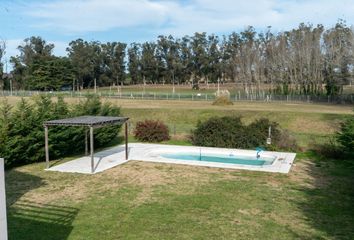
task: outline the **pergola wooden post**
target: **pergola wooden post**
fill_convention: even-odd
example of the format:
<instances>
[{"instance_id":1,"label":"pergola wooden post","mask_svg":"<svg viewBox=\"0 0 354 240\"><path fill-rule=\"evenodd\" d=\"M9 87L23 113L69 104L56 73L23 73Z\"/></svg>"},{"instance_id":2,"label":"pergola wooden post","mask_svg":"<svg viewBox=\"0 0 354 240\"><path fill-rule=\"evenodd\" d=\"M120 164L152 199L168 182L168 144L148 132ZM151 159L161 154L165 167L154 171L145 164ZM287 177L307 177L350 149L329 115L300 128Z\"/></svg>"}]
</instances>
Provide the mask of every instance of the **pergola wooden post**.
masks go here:
<instances>
[{"instance_id":1,"label":"pergola wooden post","mask_svg":"<svg viewBox=\"0 0 354 240\"><path fill-rule=\"evenodd\" d=\"M90 149L91 165L91 173L94 173L94 139L93 135L94 131L93 132L93 127L90 127Z\"/></svg>"},{"instance_id":2,"label":"pergola wooden post","mask_svg":"<svg viewBox=\"0 0 354 240\"><path fill-rule=\"evenodd\" d=\"M75 126L88 127L90 134L89 139L90 137L90 149L91 169L91 173L94 173L95 169L94 158L94 128L98 128L111 125L120 125L125 124L125 158L127 161L129 156L128 149L128 126L127 122L129 118L123 117L117 117L95 116L83 116L79 117L48 121L44 123L45 139L45 145L46 167L48 170L49 166L49 156L48 133L48 126ZM88 151L88 132L85 128L85 154L87 157Z\"/></svg>"},{"instance_id":3,"label":"pergola wooden post","mask_svg":"<svg viewBox=\"0 0 354 240\"><path fill-rule=\"evenodd\" d=\"M89 155L88 154L88 131L89 130L85 129L85 156Z\"/></svg>"},{"instance_id":4,"label":"pergola wooden post","mask_svg":"<svg viewBox=\"0 0 354 240\"><path fill-rule=\"evenodd\" d=\"M125 122L125 159L128 160L128 124L129 123Z\"/></svg>"},{"instance_id":5,"label":"pergola wooden post","mask_svg":"<svg viewBox=\"0 0 354 240\"><path fill-rule=\"evenodd\" d=\"M44 127L45 131L45 149L46 163L46 167L48 170L49 166L49 154L48 139L48 126L45 125Z\"/></svg>"}]
</instances>

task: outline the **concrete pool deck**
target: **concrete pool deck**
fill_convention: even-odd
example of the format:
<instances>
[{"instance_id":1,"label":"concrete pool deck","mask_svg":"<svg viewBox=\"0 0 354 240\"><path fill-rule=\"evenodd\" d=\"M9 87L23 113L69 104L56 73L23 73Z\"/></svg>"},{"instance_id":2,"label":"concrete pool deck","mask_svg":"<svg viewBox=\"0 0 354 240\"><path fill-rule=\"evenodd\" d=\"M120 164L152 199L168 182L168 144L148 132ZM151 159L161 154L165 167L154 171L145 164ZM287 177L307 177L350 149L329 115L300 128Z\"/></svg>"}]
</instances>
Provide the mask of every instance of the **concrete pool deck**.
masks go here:
<instances>
[{"instance_id":1,"label":"concrete pool deck","mask_svg":"<svg viewBox=\"0 0 354 240\"><path fill-rule=\"evenodd\" d=\"M131 160L142 161L165 163L180 164L198 166L214 167L223 168L248 170L269 172L288 173L290 170L296 155L295 153L266 151L261 152L261 156L276 158L272 164L259 166L253 165L232 164L228 163L185 160L180 160L162 157L160 153L181 153L185 152L192 153L197 153L201 152L206 154L210 153L255 156L257 151L253 150L229 149L221 148L216 148L189 146L166 145L158 144L132 143L129 146L129 156L128 160L125 160L124 145L117 146L94 154L94 162L95 170L94 174L98 173L127 162ZM50 167L48 171L70 172L77 173L91 174L91 164L89 155Z\"/></svg>"}]
</instances>

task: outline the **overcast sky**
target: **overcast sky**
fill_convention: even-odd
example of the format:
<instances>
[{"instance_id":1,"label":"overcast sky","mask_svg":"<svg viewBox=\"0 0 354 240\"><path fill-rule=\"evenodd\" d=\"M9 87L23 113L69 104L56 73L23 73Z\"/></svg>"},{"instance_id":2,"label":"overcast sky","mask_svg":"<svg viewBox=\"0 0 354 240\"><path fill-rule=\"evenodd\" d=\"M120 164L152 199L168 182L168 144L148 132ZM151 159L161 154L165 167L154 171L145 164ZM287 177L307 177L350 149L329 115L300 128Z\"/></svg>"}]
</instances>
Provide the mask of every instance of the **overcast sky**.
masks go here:
<instances>
[{"instance_id":1,"label":"overcast sky","mask_svg":"<svg viewBox=\"0 0 354 240\"><path fill-rule=\"evenodd\" d=\"M205 0L93 0L0 0L0 38L7 42L7 57L18 54L16 48L24 38L32 36L41 36L47 41L55 44L55 55L66 55L65 49L70 41L79 38L88 40L133 42L152 41L160 34L171 34L178 37L196 32L216 33L220 35L243 30L247 25L252 25L259 31L265 30L267 26L271 26L274 32L291 29L302 22L321 23L328 27L334 25L338 19L345 19L348 25L352 25L354 18L354 0Z\"/></svg>"}]
</instances>

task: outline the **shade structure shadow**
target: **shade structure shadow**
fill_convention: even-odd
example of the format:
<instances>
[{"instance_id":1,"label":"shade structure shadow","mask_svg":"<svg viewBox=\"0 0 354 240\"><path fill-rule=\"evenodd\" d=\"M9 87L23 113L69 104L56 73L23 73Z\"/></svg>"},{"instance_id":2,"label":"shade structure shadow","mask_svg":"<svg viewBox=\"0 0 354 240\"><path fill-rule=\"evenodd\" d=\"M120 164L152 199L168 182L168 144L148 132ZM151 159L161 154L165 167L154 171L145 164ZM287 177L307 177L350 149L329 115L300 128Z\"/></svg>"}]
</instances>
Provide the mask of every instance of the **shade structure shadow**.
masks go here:
<instances>
[{"instance_id":1,"label":"shade structure shadow","mask_svg":"<svg viewBox=\"0 0 354 240\"><path fill-rule=\"evenodd\" d=\"M14 169L6 171L5 176L6 195L6 199L7 207L9 207L15 203L24 195L28 192L34 189L36 189L42 186L46 185L46 184L41 177L24 172L16 170L17 169Z\"/></svg>"},{"instance_id":2,"label":"shade structure shadow","mask_svg":"<svg viewBox=\"0 0 354 240\"><path fill-rule=\"evenodd\" d=\"M8 217L9 239L33 240L34 239L39 240L43 239L59 240L63 240L68 238L73 228L72 223L79 212L77 208L69 207L64 205L44 204L28 201L19 201L8 209Z\"/></svg>"},{"instance_id":3,"label":"shade structure shadow","mask_svg":"<svg viewBox=\"0 0 354 240\"><path fill-rule=\"evenodd\" d=\"M103 158L111 156L115 154L121 153L126 151L124 146L118 146L116 147L115 147L102 151L99 152L94 154L94 157L97 158L98 158L98 160L94 167L94 171L96 171ZM128 146L128 154L130 148Z\"/></svg>"},{"instance_id":4,"label":"shade structure shadow","mask_svg":"<svg viewBox=\"0 0 354 240\"><path fill-rule=\"evenodd\" d=\"M125 155L125 146L118 146L109 149L98 152L94 154L94 173L102 172L106 170L116 166L123 163L127 162ZM85 156L80 158L69 161L55 166L48 169L49 171L70 172L92 174L91 164L91 160L90 156ZM128 147L128 154L130 150Z\"/></svg>"}]
</instances>

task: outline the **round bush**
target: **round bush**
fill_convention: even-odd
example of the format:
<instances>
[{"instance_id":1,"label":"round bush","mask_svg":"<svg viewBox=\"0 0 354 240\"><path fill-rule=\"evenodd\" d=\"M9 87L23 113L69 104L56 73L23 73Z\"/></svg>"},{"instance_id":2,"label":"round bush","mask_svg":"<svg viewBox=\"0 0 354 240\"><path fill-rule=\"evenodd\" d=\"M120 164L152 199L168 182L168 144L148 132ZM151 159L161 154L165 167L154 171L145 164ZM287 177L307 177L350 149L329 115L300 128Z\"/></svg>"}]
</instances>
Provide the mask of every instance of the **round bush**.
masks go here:
<instances>
[{"instance_id":1,"label":"round bush","mask_svg":"<svg viewBox=\"0 0 354 240\"><path fill-rule=\"evenodd\" d=\"M260 146L266 147L268 149L280 149L284 147L288 149L290 144L292 148L296 143L293 139L282 137L281 131L278 124L265 118L258 119L248 125L243 124L240 117L236 116L227 116L225 117L214 117L204 122L199 122L196 128L192 133L192 141L194 145L212 147L237 148L243 148L248 149ZM266 141L268 136L268 129L271 125L271 131L272 145L266 145Z\"/></svg>"},{"instance_id":2,"label":"round bush","mask_svg":"<svg viewBox=\"0 0 354 240\"><path fill-rule=\"evenodd\" d=\"M198 122L197 127L192 134L192 141L194 145L212 147L223 147L227 148L238 147L243 147L246 140L245 138L245 128L242 123L240 117L234 117L227 116L225 117L213 117L208 120L204 122Z\"/></svg>"},{"instance_id":3,"label":"round bush","mask_svg":"<svg viewBox=\"0 0 354 240\"><path fill-rule=\"evenodd\" d=\"M162 122L160 121L148 120L143 121L137 122L136 127L134 133L136 139L140 141L147 142L158 142L165 141L170 139L168 127Z\"/></svg>"},{"instance_id":4,"label":"round bush","mask_svg":"<svg viewBox=\"0 0 354 240\"><path fill-rule=\"evenodd\" d=\"M279 141L279 137L280 139L281 132L279 128L279 124L275 122L273 122L266 118L261 118L256 120L247 126L247 136L249 143L248 145L252 147L255 146L260 146L265 145L266 141L267 141L268 135L269 127L271 127L271 137L272 143L268 148L274 149L277 147L275 146Z\"/></svg>"}]
</instances>

